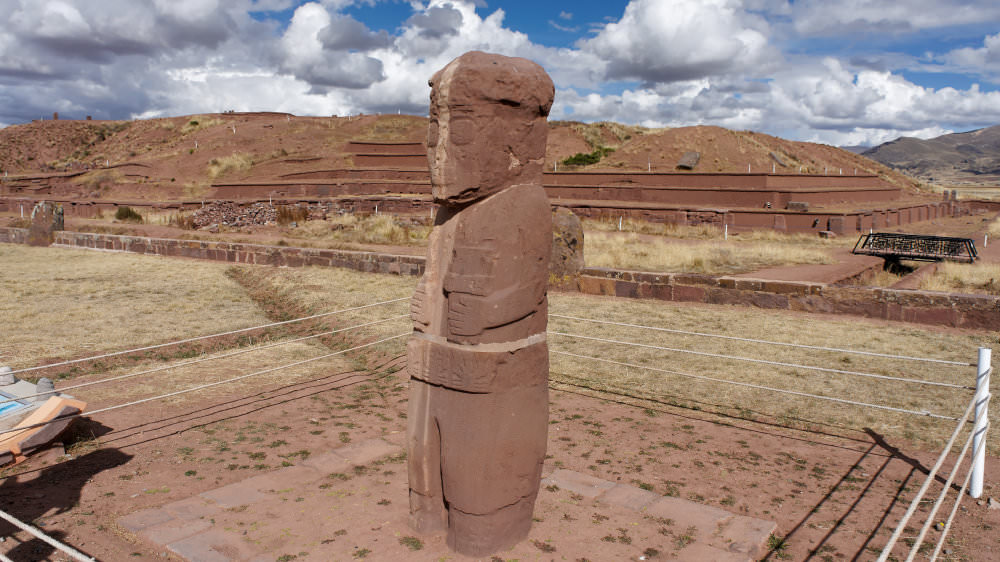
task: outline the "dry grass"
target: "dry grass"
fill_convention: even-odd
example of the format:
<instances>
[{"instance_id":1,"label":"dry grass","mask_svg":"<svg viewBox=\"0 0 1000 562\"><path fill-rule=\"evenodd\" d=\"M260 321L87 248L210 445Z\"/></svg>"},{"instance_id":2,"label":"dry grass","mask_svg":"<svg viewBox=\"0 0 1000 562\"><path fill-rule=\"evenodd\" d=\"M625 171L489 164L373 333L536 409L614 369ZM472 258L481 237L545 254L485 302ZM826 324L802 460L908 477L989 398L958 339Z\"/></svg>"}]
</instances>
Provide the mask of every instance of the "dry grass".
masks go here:
<instances>
[{"instance_id":1,"label":"dry grass","mask_svg":"<svg viewBox=\"0 0 1000 562\"><path fill-rule=\"evenodd\" d=\"M75 389L70 393L95 406L117 404L221 381L328 354L331 350L311 340L304 342L268 348L222 359L173 368L128 379L121 383L111 383ZM292 368L274 371L205 389L164 399L164 404L183 404L208 398L239 395L258 389L290 384L331 373L350 370L350 360L342 355L315 361ZM133 363L108 370L85 380L102 379L166 366L168 362L154 360ZM246 349L260 348L259 344ZM170 359L175 364L183 361ZM85 379L74 379L73 384ZM213 354L221 355L230 351Z\"/></svg>"},{"instance_id":2,"label":"dry grass","mask_svg":"<svg viewBox=\"0 0 1000 562\"><path fill-rule=\"evenodd\" d=\"M586 265L593 267L605 267L648 271L723 274L750 272L767 267L796 264L826 264L835 262L823 249L767 242L749 244L725 242L678 243L631 234L622 235L603 233L593 233L586 237L584 248Z\"/></svg>"},{"instance_id":3,"label":"dry grass","mask_svg":"<svg viewBox=\"0 0 1000 562\"><path fill-rule=\"evenodd\" d=\"M903 276L883 269L874 273L870 279L865 280L862 284L874 287L889 287L897 283L902 280Z\"/></svg>"},{"instance_id":4,"label":"dry grass","mask_svg":"<svg viewBox=\"0 0 1000 562\"><path fill-rule=\"evenodd\" d=\"M350 214L329 217L326 221L310 221L300 224L299 228L288 233L291 237L342 243L420 246L426 246L431 226L413 225L402 222L397 218L390 215L378 215L362 216Z\"/></svg>"},{"instance_id":5,"label":"dry grass","mask_svg":"<svg viewBox=\"0 0 1000 562\"><path fill-rule=\"evenodd\" d=\"M963 264L951 262L944 262L939 265L934 274L922 280L920 288L924 290L948 292L975 293L995 295L1000 295L1000 264L992 263L985 263Z\"/></svg>"},{"instance_id":6,"label":"dry grass","mask_svg":"<svg viewBox=\"0 0 1000 562\"><path fill-rule=\"evenodd\" d=\"M245 153L234 153L230 155L211 159L207 169L208 176L213 179L234 172L245 172L251 169L254 163L253 157Z\"/></svg>"},{"instance_id":7,"label":"dry grass","mask_svg":"<svg viewBox=\"0 0 1000 562\"><path fill-rule=\"evenodd\" d=\"M618 231L663 236L682 239L715 240L724 238L722 230L712 225L704 224L693 226L681 225L670 223L660 223L636 220L629 218L620 221L607 219L602 220L586 219L581 220L585 233L594 232L614 232Z\"/></svg>"},{"instance_id":8,"label":"dry grass","mask_svg":"<svg viewBox=\"0 0 1000 562\"><path fill-rule=\"evenodd\" d=\"M206 181L193 181L195 180L184 183L183 191L185 198L194 199L201 198L208 194L210 190L210 183Z\"/></svg>"},{"instance_id":9,"label":"dry grass","mask_svg":"<svg viewBox=\"0 0 1000 562\"><path fill-rule=\"evenodd\" d=\"M223 124L222 119L208 117L203 115L193 117L181 127L180 132L183 136L204 129L214 126Z\"/></svg>"},{"instance_id":10,"label":"dry grass","mask_svg":"<svg viewBox=\"0 0 1000 562\"><path fill-rule=\"evenodd\" d=\"M974 239L977 245L982 243L981 233L990 227L995 217L984 215L966 215L954 217L940 217L932 221L923 221L906 225L905 232L912 234L922 234L939 236L943 233L952 237L966 237Z\"/></svg>"},{"instance_id":11,"label":"dry grass","mask_svg":"<svg viewBox=\"0 0 1000 562\"><path fill-rule=\"evenodd\" d=\"M607 219L600 220L584 219L582 225L586 232L613 232L620 231L689 240L724 240L725 234L722 228L708 224L690 226L671 223L661 223L637 220L629 218L620 221ZM761 229L738 233L730 232L728 237L734 241L757 241L817 247L829 247L853 245L855 240L851 237L835 238L821 238L815 235L802 233L785 233L771 229Z\"/></svg>"},{"instance_id":12,"label":"dry grass","mask_svg":"<svg viewBox=\"0 0 1000 562\"><path fill-rule=\"evenodd\" d=\"M996 333L960 333L866 321L860 330L857 318L842 319L732 307L676 306L654 301L630 300L559 294L552 297L551 313L766 340L974 362L978 347L996 345ZM552 353L551 379L656 402L746 419L773 421L785 426L839 434L857 432L869 428L881 434L911 439L930 449L941 447L954 427L953 422L829 402L564 356ZM550 337L550 349L691 374L957 417L961 416L973 392L776 366L632 347L554 335ZM722 340L551 318L550 330L735 356L918 379L974 385L974 367L956 367ZM1000 450L1000 443L989 446L994 454Z\"/></svg>"},{"instance_id":13,"label":"dry grass","mask_svg":"<svg viewBox=\"0 0 1000 562\"><path fill-rule=\"evenodd\" d=\"M611 122L598 122L596 123L572 123L572 128L581 135L592 149L603 147L617 148L631 138L647 134L656 130L640 126L632 126ZM618 142L606 143L604 132L609 132L616 138Z\"/></svg>"},{"instance_id":14,"label":"dry grass","mask_svg":"<svg viewBox=\"0 0 1000 562\"><path fill-rule=\"evenodd\" d=\"M406 141L418 138L426 130L427 124L426 120L407 116L382 116L359 135L355 136L356 140L377 141Z\"/></svg>"},{"instance_id":15,"label":"dry grass","mask_svg":"<svg viewBox=\"0 0 1000 562\"><path fill-rule=\"evenodd\" d=\"M988 228L988 232L991 236L1000 237L1000 217L999 217L992 222L991 222Z\"/></svg>"},{"instance_id":16,"label":"dry grass","mask_svg":"<svg viewBox=\"0 0 1000 562\"><path fill-rule=\"evenodd\" d=\"M302 268L244 268L245 272L271 296L280 301L293 301L304 311L311 313L335 310L411 296L418 280L414 277L365 273L339 268L306 267ZM372 317L372 311L358 311L339 317L344 323ZM408 301L389 306L393 314L400 314L408 311ZM376 309L381 313L386 311Z\"/></svg>"},{"instance_id":17,"label":"dry grass","mask_svg":"<svg viewBox=\"0 0 1000 562\"><path fill-rule=\"evenodd\" d=\"M113 384L83 389L78 394L87 401L117 403L227 379L322 356L367 342L410 332L408 318L394 318L408 313L409 301L404 301L379 307L347 312L326 318L309 325L303 334L292 332L296 337L321 333L366 323L379 319L392 319L384 323L348 331L329 338L317 338L247 353L222 360L181 367L132 380L124 390ZM412 295L416 280L397 276L366 274L343 269L314 267L291 269L234 267L229 269L230 277L238 278L265 308L280 308L281 318L340 310ZM167 400L179 404L203 399L207 396L231 396L251 389L284 385L369 367L367 359L370 355L395 356L404 353L405 338L401 338L366 348L363 352L333 356L291 368L262 374L193 393L173 397ZM159 361L132 365L102 375L109 376L161 366L166 363ZM268 340L246 348L253 349L274 341Z\"/></svg>"},{"instance_id":18,"label":"dry grass","mask_svg":"<svg viewBox=\"0 0 1000 562\"><path fill-rule=\"evenodd\" d=\"M267 321L241 287L225 276L226 265L208 262L172 260L158 257L54 248L36 248L14 245L0 245L0 318L4 319L0 339L0 362L15 368L34 366L44 359L83 356L261 324Z\"/></svg>"},{"instance_id":19,"label":"dry grass","mask_svg":"<svg viewBox=\"0 0 1000 562\"><path fill-rule=\"evenodd\" d=\"M17 367L33 364L42 356L61 357L104 351L265 323L261 308L295 314L334 310L411 295L417 278L369 274L334 268L234 267L218 264L76 250L0 245L0 312L7 321L0 345L4 363ZM869 429L890 437L910 439L920 448L938 449L953 427L953 422L857 407L563 356L551 354L553 387L573 389L646 407L669 405L703 416L753 420L806 430L820 439L823 433L847 435ZM554 293L550 298L552 313L751 338L973 362L977 347L995 345L997 333L946 331L909 325L735 307L682 306L661 302ZM971 392L640 348L550 335L550 349L675 371L958 417ZM549 322L553 330L676 348L926 380L973 384L974 369L778 347L555 319ZM360 340L367 341L410 331L408 321L401 317L333 342L298 344L168 373L133 384L120 393L98 387L79 395L96 403L113 402L230 377L324 353ZM336 360L247 380L244 387L299 380L333 370L365 367L365 358L360 353L349 360ZM407 314L407 300L387 306L348 313L322 323L327 327L340 327ZM378 345L376 351L391 357L403 352L402 339ZM227 385L212 391L224 396L234 388Z\"/></svg>"},{"instance_id":20,"label":"dry grass","mask_svg":"<svg viewBox=\"0 0 1000 562\"><path fill-rule=\"evenodd\" d=\"M102 170L89 172L71 180L75 183L79 184L92 191L100 191L124 182L124 176L120 171L116 170Z\"/></svg>"}]
</instances>

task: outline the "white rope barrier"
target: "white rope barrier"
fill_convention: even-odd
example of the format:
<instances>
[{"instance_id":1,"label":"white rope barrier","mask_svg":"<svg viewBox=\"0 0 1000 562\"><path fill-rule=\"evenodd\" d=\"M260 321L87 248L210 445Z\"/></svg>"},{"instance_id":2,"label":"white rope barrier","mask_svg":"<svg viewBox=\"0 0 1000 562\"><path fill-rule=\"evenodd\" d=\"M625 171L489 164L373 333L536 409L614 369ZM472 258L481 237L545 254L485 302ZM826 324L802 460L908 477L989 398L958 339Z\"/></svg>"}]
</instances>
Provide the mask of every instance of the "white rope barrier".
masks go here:
<instances>
[{"instance_id":1,"label":"white rope barrier","mask_svg":"<svg viewBox=\"0 0 1000 562\"><path fill-rule=\"evenodd\" d=\"M106 383L138 376L192 365L204 362L222 359L281 346L361 328L409 317L409 313L388 318L321 333L239 350L218 355L206 357L158 367L150 369L94 381L86 382L58 388L58 392L63 393L73 389ZM50 392L26 395L20 396L16 398L0 399L0 404L18 401L53 394Z\"/></svg>"},{"instance_id":2,"label":"white rope barrier","mask_svg":"<svg viewBox=\"0 0 1000 562\"><path fill-rule=\"evenodd\" d=\"M919 506L920 502L934 480L938 471L950 452L957 437L974 409L976 402L972 400L956 427L952 435L935 464L927 476L924 483L913 499L908 509L897 525L895 530L878 558L877 562L886 562L895 544L899 539L906 525Z\"/></svg>"},{"instance_id":3,"label":"white rope barrier","mask_svg":"<svg viewBox=\"0 0 1000 562\"><path fill-rule=\"evenodd\" d=\"M0 517L15 526L31 534L57 549L64 552L74 559L83 562L94 562L95 559L87 556L73 548L46 535L34 527L25 523L0 510ZM10 559L5 557L8 561Z\"/></svg>"},{"instance_id":4,"label":"white rope barrier","mask_svg":"<svg viewBox=\"0 0 1000 562\"><path fill-rule=\"evenodd\" d=\"M962 463L963 460L973 441L974 432L970 432L970 434L957 457L954 465L947 478L937 499L934 503L916 539L905 562L912 562L921 546L923 541L934 522L933 520L946 497ZM969 472L971 473L971 462Z\"/></svg>"},{"instance_id":5,"label":"white rope barrier","mask_svg":"<svg viewBox=\"0 0 1000 562\"><path fill-rule=\"evenodd\" d=\"M38 427L42 427L54 422L85 416L90 416L174 396L225 384L268 373L293 367L347 353L410 335L412 331L393 336L332 353L303 360L280 366L266 369L220 381L205 384L181 390L95 410L59 417L52 421L4 430L0 430L0 435Z\"/></svg>"},{"instance_id":6,"label":"white rope barrier","mask_svg":"<svg viewBox=\"0 0 1000 562\"><path fill-rule=\"evenodd\" d=\"M640 365L560 351L550 350L550 353L558 354L597 361L622 366L676 375L699 380L728 384L779 393L822 400L850 405L859 406L901 413L954 421L958 421L958 418L937 414L926 411L916 411L831 397L806 393L723 379Z\"/></svg>"},{"instance_id":7,"label":"white rope barrier","mask_svg":"<svg viewBox=\"0 0 1000 562\"><path fill-rule=\"evenodd\" d=\"M9 375L90 361L156 349L176 345L257 330L310 320L403 301L411 300L410 296L395 299L308 316L296 319L272 323L220 333L196 337L160 344L84 358L10 371Z\"/></svg>"},{"instance_id":8,"label":"white rope barrier","mask_svg":"<svg viewBox=\"0 0 1000 562\"><path fill-rule=\"evenodd\" d=\"M667 347L579 335L555 331L549 331L550 334L594 341L638 347L717 358L730 359L747 362L800 369L879 379L918 384L970 390L974 390L974 387L934 381L927 381L852 371L788 363L743 357Z\"/></svg>"},{"instance_id":9,"label":"white rope barrier","mask_svg":"<svg viewBox=\"0 0 1000 562\"><path fill-rule=\"evenodd\" d=\"M601 320L549 313L549 317L634 328L644 329L677 334L721 339L786 347L834 352L885 358L907 360L951 365L962 366L975 366L975 363L963 362L930 358L925 358L846 349L784 342L778 342L708 333L696 332L642 325Z\"/></svg>"},{"instance_id":10,"label":"white rope barrier","mask_svg":"<svg viewBox=\"0 0 1000 562\"><path fill-rule=\"evenodd\" d=\"M973 472L970 467L965 479L950 513L945 523L938 540L935 549L930 558L931 562L936 560L942 549L958 510L960 504L964 497L973 475ZM973 454L973 458L984 451L985 444L985 440L980 440Z\"/></svg>"}]
</instances>

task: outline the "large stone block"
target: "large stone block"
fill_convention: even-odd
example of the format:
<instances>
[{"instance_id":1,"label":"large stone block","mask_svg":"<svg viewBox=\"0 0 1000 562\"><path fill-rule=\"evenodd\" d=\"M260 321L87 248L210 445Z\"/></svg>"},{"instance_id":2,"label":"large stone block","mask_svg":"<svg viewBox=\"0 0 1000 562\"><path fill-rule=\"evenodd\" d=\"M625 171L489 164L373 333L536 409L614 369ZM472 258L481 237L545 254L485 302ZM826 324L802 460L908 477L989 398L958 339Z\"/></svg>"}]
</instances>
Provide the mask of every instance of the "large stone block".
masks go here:
<instances>
[{"instance_id":1,"label":"large stone block","mask_svg":"<svg viewBox=\"0 0 1000 562\"><path fill-rule=\"evenodd\" d=\"M35 205L31 213L31 222L28 231L27 244L34 246L49 246L54 242L54 232L64 230L63 207L54 203L44 201Z\"/></svg>"},{"instance_id":2,"label":"large stone block","mask_svg":"<svg viewBox=\"0 0 1000 562\"><path fill-rule=\"evenodd\" d=\"M555 207L553 213L553 238L549 269L553 279L560 283L575 279L584 267L584 233L580 219L574 213L563 207Z\"/></svg>"}]
</instances>

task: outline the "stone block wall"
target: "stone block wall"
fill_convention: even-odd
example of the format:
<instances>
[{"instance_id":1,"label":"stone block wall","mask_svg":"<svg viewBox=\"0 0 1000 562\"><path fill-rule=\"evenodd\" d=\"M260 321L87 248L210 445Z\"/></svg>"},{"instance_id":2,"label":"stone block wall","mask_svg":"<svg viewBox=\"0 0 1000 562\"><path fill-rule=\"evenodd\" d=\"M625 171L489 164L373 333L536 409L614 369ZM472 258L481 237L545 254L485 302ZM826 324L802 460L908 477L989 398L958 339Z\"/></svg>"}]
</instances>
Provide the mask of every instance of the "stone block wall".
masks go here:
<instances>
[{"instance_id":1,"label":"stone block wall","mask_svg":"<svg viewBox=\"0 0 1000 562\"><path fill-rule=\"evenodd\" d=\"M816 313L832 313L915 323L987 330L1000 330L1000 297L800 282L778 281L694 274L639 272L601 268L585 268L577 283L577 290L586 294L712 304L723 304ZM295 267L309 265L340 267L367 272L419 276L424 272L424 257L358 252L217 242L164 239L62 231L55 233L55 245L252 264ZM29 231L25 229L0 227L0 243L26 244Z\"/></svg>"},{"instance_id":2,"label":"stone block wall","mask_svg":"<svg viewBox=\"0 0 1000 562\"><path fill-rule=\"evenodd\" d=\"M6 227L4 228L0 228L0 243L25 244L26 245L29 231L25 228L10 228Z\"/></svg>"},{"instance_id":3,"label":"stone block wall","mask_svg":"<svg viewBox=\"0 0 1000 562\"><path fill-rule=\"evenodd\" d=\"M670 301L737 305L771 309L840 314L899 321L974 329L1000 330L1000 296L956 294L911 290L862 287L804 282L776 281L691 274L661 274L594 268L586 268L579 280L579 289L582 293L632 298L643 298Z\"/></svg>"},{"instance_id":4,"label":"stone block wall","mask_svg":"<svg viewBox=\"0 0 1000 562\"><path fill-rule=\"evenodd\" d=\"M341 267L367 272L407 275L422 275L424 267L424 257L352 251L286 247L223 242L149 238L145 237L60 231L55 233L54 244L64 246L145 254L203 259L236 263L296 267L310 265ZM0 228L0 242L15 243L25 243L27 239L27 229Z\"/></svg>"}]
</instances>

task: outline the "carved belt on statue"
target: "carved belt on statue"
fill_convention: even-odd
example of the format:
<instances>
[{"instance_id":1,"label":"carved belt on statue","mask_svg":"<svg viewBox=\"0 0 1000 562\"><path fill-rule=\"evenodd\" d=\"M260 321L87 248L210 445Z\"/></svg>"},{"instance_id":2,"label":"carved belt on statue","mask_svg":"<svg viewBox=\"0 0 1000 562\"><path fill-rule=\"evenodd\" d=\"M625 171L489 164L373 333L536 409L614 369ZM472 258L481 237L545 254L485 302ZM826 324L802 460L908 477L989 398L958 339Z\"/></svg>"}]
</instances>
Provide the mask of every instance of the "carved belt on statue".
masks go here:
<instances>
[{"instance_id":1,"label":"carved belt on statue","mask_svg":"<svg viewBox=\"0 0 1000 562\"><path fill-rule=\"evenodd\" d=\"M463 345L450 342L440 337L415 332L408 342L408 372L411 377L432 384L464 392L479 393L497 392L519 387L547 384L548 366L548 353L545 332L512 342Z\"/></svg>"}]
</instances>

